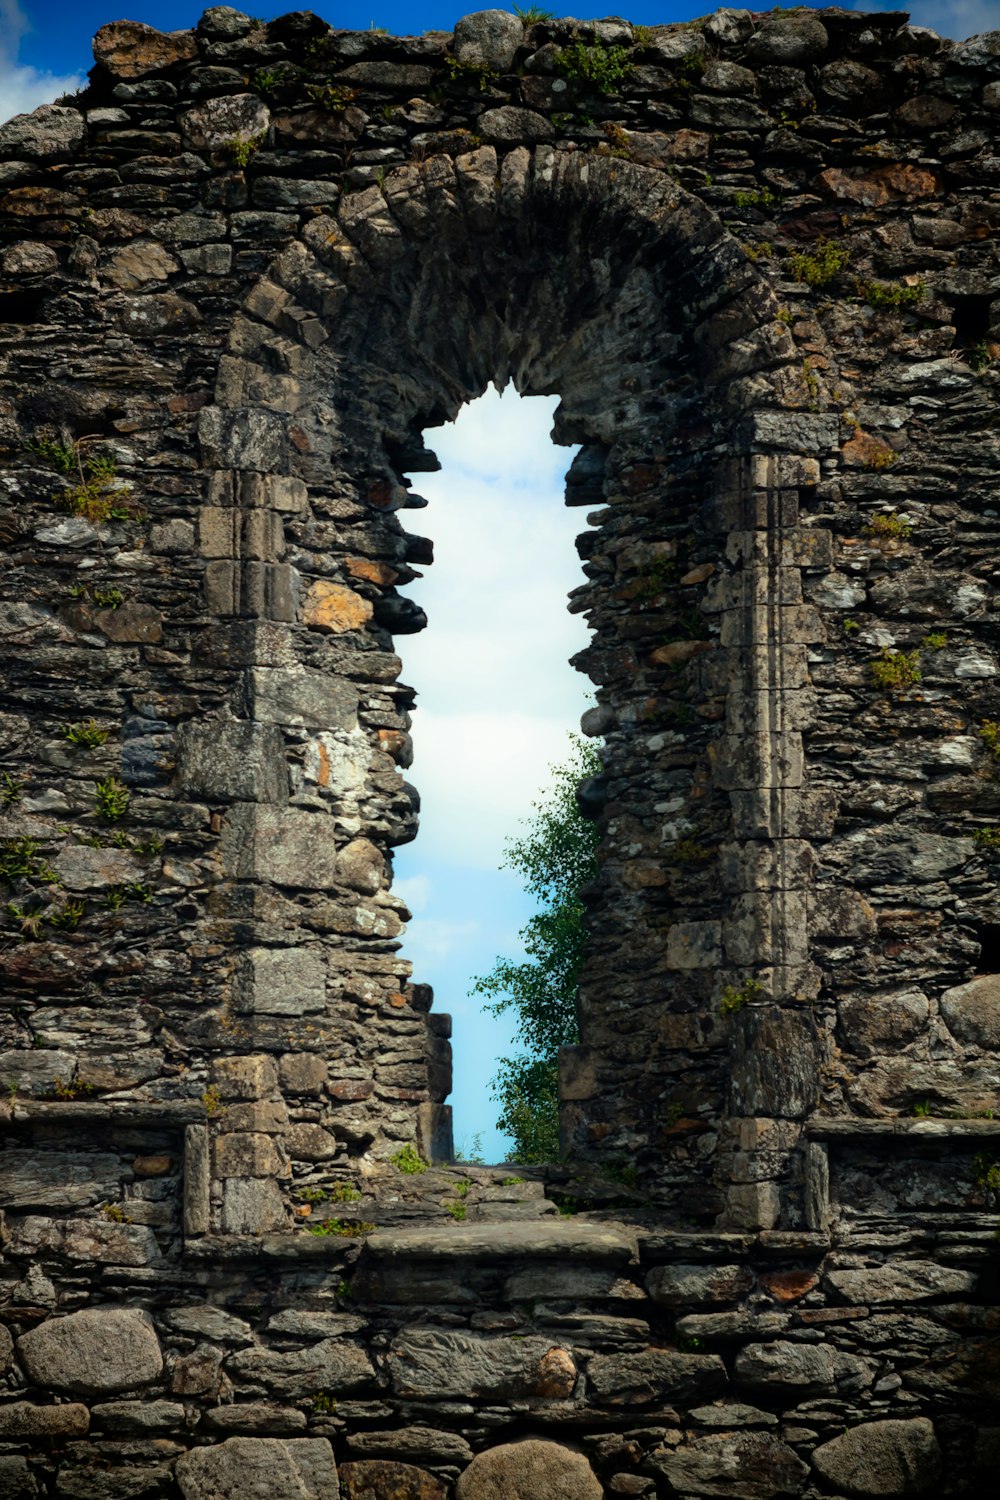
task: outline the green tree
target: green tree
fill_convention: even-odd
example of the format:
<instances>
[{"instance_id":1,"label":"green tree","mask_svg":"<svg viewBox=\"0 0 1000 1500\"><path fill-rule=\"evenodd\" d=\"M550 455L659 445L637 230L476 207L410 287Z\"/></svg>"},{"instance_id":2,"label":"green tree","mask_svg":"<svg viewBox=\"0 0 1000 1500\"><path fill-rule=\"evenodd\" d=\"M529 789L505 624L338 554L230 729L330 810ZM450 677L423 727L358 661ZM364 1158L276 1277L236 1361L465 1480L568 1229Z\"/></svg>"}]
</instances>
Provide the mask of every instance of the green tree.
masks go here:
<instances>
[{"instance_id":1,"label":"green tree","mask_svg":"<svg viewBox=\"0 0 1000 1500\"><path fill-rule=\"evenodd\" d=\"M527 1163L556 1160L559 1154L557 1064L558 1048L579 1041L576 992L585 939L584 910L579 891L596 873L597 826L580 813L575 793L581 779L600 773L602 767L596 748L573 734L571 754L563 764L552 767L552 783L546 795L536 803L523 835L508 841L503 866L521 874L526 892L538 899L539 909L519 932L527 958L520 962L499 958L492 972L475 980L472 993L491 999L484 1008L497 1016L512 1011L517 1019L516 1040L523 1050L501 1061L491 1088L503 1111L496 1125L514 1139L513 1159Z\"/></svg>"}]
</instances>

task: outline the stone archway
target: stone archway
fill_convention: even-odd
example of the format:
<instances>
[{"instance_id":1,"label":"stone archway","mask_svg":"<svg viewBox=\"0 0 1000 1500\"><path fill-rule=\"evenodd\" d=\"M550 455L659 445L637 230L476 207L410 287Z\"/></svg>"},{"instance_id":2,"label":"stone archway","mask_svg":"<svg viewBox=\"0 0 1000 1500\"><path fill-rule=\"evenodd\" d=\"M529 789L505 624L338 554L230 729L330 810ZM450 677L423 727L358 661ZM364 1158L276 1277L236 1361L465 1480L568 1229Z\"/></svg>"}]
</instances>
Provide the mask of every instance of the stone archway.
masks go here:
<instances>
[{"instance_id":1,"label":"stone archway","mask_svg":"<svg viewBox=\"0 0 1000 1500\"><path fill-rule=\"evenodd\" d=\"M574 1153L657 1163L658 1192L711 1220L726 1207L700 1153L669 1182L663 1172L663 1135L683 1112L710 1134L718 1114L747 1108L727 1094L734 1028L718 1018L720 992L750 988L776 1002L765 1023L768 1048L799 1050L798 1076L815 1069L815 1032L797 1018L803 985L805 888L798 842L787 860L786 804L801 797L802 668L788 648L818 637L787 552L795 537L794 491L815 484L829 424L808 416L793 343L771 290L713 213L660 172L612 159L485 147L391 171L380 185L345 197L335 216L317 215L250 293L220 364L215 403L200 416L204 463L214 473L205 526L213 541L207 588L219 612L290 619L294 610L284 547L297 544L304 631L283 634L283 720L264 686L247 691L247 722L294 724L321 681L329 699L383 695L364 723L376 758L406 743L407 722L388 710L385 681L365 682L365 654L422 622L395 588L415 545L398 524L407 454L419 464L422 425L449 416L493 379L512 378L524 393L560 392L557 433L584 445L591 489L609 500L601 530L585 541L592 584L580 593L596 634L585 665L598 684L616 814L608 817L599 892L593 893L594 956L583 978L582 1047L565 1060L566 1138ZM373 895L388 883L379 849L413 836L407 817L359 811L355 754L349 813L337 804L336 772L312 812L239 807L233 874L280 881L281 843L348 845L336 859L367 858ZM299 543L334 513L347 520L351 538L308 553ZM302 970L302 945L269 953L266 988ZM680 767L688 788L665 819L653 811L657 785ZM698 873L722 843L733 851L725 893ZM812 1098L774 1086L770 1108L802 1119ZM218 532L238 540L224 561L215 551ZM306 761L330 755L321 737L307 746ZM248 676L266 685L275 669L261 661ZM650 713L666 682L674 704ZM264 830L262 860L244 854ZM339 731L358 734L355 709ZM769 896L754 894L766 866ZM405 989L405 968L385 981Z\"/></svg>"}]
</instances>

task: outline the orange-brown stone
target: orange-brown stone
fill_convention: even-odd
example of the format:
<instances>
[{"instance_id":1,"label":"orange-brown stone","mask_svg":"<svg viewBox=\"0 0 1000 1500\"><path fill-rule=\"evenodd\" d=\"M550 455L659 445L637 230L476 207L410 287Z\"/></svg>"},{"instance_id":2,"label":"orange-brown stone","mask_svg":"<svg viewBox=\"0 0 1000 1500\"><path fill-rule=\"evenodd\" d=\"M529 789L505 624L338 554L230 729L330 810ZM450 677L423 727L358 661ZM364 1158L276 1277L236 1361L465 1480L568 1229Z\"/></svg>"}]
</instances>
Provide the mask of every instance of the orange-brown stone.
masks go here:
<instances>
[{"instance_id":1,"label":"orange-brown stone","mask_svg":"<svg viewBox=\"0 0 1000 1500\"><path fill-rule=\"evenodd\" d=\"M669 642L656 648L650 653L649 660L651 664L671 666L685 663L712 649L711 643L697 640L684 640Z\"/></svg>"},{"instance_id":2,"label":"orange-brown stone","mask_svg":"<svg viewBox=\"0 0 1000 1500\"><path fill-rule=\"evenodd\" d=\"M174 64L191 60L198 56L194 31L161 32L143 23L128 21L116 21L103 26L94 37L93 48L96 61L115 76L124 80L138 79L152 72L165 70Z\"/></svg>"},{"instance_id":3,"label":"orange-brown stone","mask_svg":"<svg viewBox=\"0 0 1000 1500\"><path fill-rule=\"evenodd\" d=\"M567 1398L572 1394L576 1379L576 1367L568 1352L560 1348L552 1348L540 1361L536 1375L532 1383L532 1395L554 1399Z\"/></svg>"},{"instance_id":4,"label":"orange-brown stone","mask_svg":"<svg viewBox=\"0 0 1000 1500\"><path fill-rule=\"evenodd\" d=\"M426 1471L409 1464L392 1460L375 1459L348 1462L339 1466L338 1472L343 1500L445 1500L447 1492L442 1482Z\"/></svg>"},{"instance_id":5,"label":"orange-brown stone","mask_svg":"<svg viewBox=\"0 0 1000 1500\"><path fill-rule=\"evenodd\" d=\"M396 570L383 562L362 558L345 558L344 563L345 569L351 577L381 585L392 585L399 576Z\"/></svg>"},{"instance_id":6,"label":"orange-brown stone","mask_svg":"<svg viewBox=\"0 0 1000 1500\"><path fill-rule=\"evenodd\" d=\"M942 180L939 174L917 165L895 163L866 173L856 174L840 168L830 168L818 175L817 184L835 197L849 200L870 208L879 207L893 200L912 201L934 196L942 190Z\"/></svg>"},{"instance_id":7,"label":"orange-brown stone","mask_svg":"<svg viewBox=\"0 0 1000 1500\"><path fill-rule=\"evenodd\" d=\"M797 1301L817 1285L819 1278L816 1273L806 1270L792 1270L763 1273L759 1278L761 1286L779 1302L786 1303Z\"/></svg>"},{"instance_id":8,"label":"orange-brown stone","mask_svg":"<svg viewBox=\"0 0 1000 1500\"><path fill-rule=\"evenodd\" d=\"M136 1157L132 1164L135 1175L142 1177L158 1177L168 1174L173 1166L173 1158L167 1154L160 1154Z\"/></svg>"},{"instance_id":9,"label":"orange-brown stone","mask_svg":"<svg viewBox=\"0 0 1000 1500\"><path fill-rule=\"evenodd\" d=\"M303 604L302 617L304 623L314 629L330 633L339 633L362 628L373 615L373 607L371 603L346 586L318 579L309 587Z\"/></svg>"}]
</instances>

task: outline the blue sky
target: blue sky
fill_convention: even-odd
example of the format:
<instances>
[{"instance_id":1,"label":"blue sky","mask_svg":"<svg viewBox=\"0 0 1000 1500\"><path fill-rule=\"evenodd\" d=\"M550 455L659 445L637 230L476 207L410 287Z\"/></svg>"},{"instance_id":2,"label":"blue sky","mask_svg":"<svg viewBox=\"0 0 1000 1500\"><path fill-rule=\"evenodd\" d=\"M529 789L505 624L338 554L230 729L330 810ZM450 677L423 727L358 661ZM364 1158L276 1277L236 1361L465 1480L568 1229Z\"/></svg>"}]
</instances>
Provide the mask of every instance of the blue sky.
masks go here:
<instances>
[{"instance_id":1,"label":"blue sky","mask_svg":"<svg viewBox=\"0 0 1000 1500\"><path fill-rule=\"evenodd\" d=\"M92 63L90 42L94 32L108 20L127 18L168 30L192 27L207 6L182 0L0 0L0 121L76 87ZM451 28L467 7L431 0L418 4L401 4L391 0L338 0L336 6L319 2L313 8L339 27L365 29L372 23L400 34ZM957 39L985 30L1000 29L1000 0L915 0L907 7L904 0L868 0L848 8L875 10L909 9L913 21ZM678 4L675 0L633 0L625 9L631 21L647 24L688 19L706 12L700 4ZM247 10L265 20L295 7L296 0L284 6L254 5ZM550 6L559 15L573 12L556 4Z\"/></svg>"},{"instance_id":2,"label":"blue sky","mask_svg":"<svg viewBox=\"0 0 1000 1500\"><path fill-rule=\"evenodd\" d=\"M501 402L494 391L464 411L456 425L427 433L445 466L442 474L417 476L416 487L432 502L427 510L411 514L412 528L434 537L438 561L410 591L431 617L427 632L398 641L406 680L418 689L413 777L423 797L421 837L396 855L397 886L415 913L403 948L419 980L434 984L437 1008L455 1016L455 1142L468 1148L479 1131L488 1160L502 1160L505 1143L493 1127L496 1111L487 1087L497 1060L510 1046L509 1022L485 1016L468 993L471 977L489 971L498 955L517 956L517 932L532 910L512 875L499 869L504 847L547 779L547 766L563 758L589 696L589 684L566 664L585 643L585 627L565 611L565 594L583 579L571 540L583 524L582 514L562 506L562 478L571 455L548 441L553 400L521 401L509 390ZM92 63L91 36L106 21L125 17L168 30L193 26L206 6L157 0L0 0L0 121L81 86ZM380 26L400 34L452 28L465 6L348 1L314 9L342 28ZM955 39L1000 27L1000 0L913 0L910 19ZM700 6L635 1L626 7L629 19L647 25L705 14ZM905 0L870 0L854 9L904 9ZM249 13L268 19L294 7L250 6Z\"/></svg>"}]
</instances>

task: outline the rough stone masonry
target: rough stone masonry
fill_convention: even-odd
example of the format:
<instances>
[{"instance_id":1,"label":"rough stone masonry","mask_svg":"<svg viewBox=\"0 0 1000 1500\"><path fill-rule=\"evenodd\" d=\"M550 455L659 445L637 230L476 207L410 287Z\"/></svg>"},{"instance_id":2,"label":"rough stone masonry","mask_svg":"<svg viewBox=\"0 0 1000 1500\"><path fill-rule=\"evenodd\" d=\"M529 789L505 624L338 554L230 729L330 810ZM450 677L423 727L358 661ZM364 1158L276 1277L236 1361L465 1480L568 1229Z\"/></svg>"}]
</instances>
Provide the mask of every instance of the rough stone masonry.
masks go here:
<instances>
[{"instance_id":1,"label":"rough stone masonry","mask_svg":"<svg viewBox=\"0 0 1000 1500\"><path fill-rule=\"evenodd\" d=\"M0 701L0 1494L13 1500L515 1500L977 1496L1000 1471L1000 1118L1000 590L1000 428L1000 31L955 45L893 13L725 10L679 26L520 18L489 10L419 38L337 30L305 11L265 24L216 6L190 31L165 34L125 20L102 28L84 93L0 126L0 622L6 671ZM433 549L403 524L421 504L408 477L436 467L421 432L508 379L525 393L558 392L554 440L573 448L566 503L583 508L583 583L570 599L593 632L577 663L597 689L583 728L600 740L604 772L580 791L603 836L580 999L582 1044L562 1057L564 1159L544 1169L485 1168L450 1160L448 1023L399 953L406 908L391 890L392 849L416 834L418 794L406 781L413 701L393 641L427 623L405 591Z\"/></svg>"}]
</instances>

